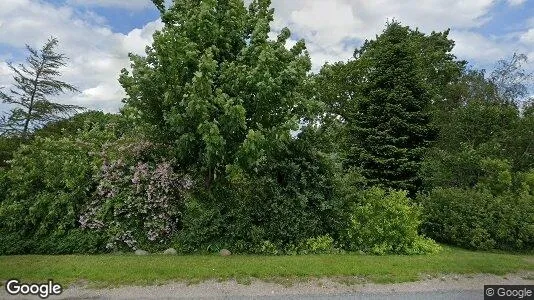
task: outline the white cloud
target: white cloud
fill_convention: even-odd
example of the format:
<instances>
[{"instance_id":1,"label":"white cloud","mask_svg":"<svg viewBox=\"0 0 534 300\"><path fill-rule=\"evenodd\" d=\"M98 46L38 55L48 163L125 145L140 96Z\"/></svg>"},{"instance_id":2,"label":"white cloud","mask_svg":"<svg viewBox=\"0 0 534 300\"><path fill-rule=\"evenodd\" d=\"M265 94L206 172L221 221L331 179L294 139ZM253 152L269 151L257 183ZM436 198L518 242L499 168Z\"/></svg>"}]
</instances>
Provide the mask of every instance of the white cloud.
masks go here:
<instances>
[{"instance_id":1,"label":"white cloud","mask_svg":"<svg viewBox=\"0 0 534 300\"><path fill-rule=\"evenodd\" d=\"M129 9L134 10L143 9L149 7L153 5L150 0L68 0L67 3L73 5L94 6L113 7L117 7Z\"/></svg>"},{"instance_id":2,"label":"white cloud","mask_svg":"<svg viewBox=\"0 0 534 300\"><path fill-rule=\"evenodd\" d=\"M120 106L124 93L117 80L121 69L129 66L128 52L142 54L146 45L152 42L152 33L163 26L159 20L146 24L143 28L132 30L129 34L114 33L108 28L94 22L90 22L75 13L71 7L56 7L40 1L20 0L3 0L0 4L0 40L3 44L22 49L26 42L36 48L41 47L51 35L58 38L60 42L58 51L66 54L69 58L67 67L61 70L63 75L62 79L77 86L83 92L79 95L69 95L55 99L58 101L78 104L93 109L102 109L108 111L117 111ZM5 62L0 61L0 87L11 83L11 76L2 76Z\"/></svg>"},{"instance_id":3,"label":"white cloud","mask_svg":"<svg viewBox=\"0 0 534 300\"><path fill-rule=\"evenodd\" d=\"M134 29L127 34L124 38L122 45L124 47L124 51L128 52L132 52L138 54L144 53L146 46L148 41L152 41L152 35L155 31L163 28L163 23L158 18L158 20L151 22L147 24L142 28L138 28Z\"/></svg>"},{"instance_id":4,"label":"white cloud","mask_svg":"<svg viewBox=\"0 0 534 300\"><path fill-rule=\"evenodd\" d=\"M448 1L436 0L421 1L415 0L398 1L394 0L272 0L276 11L272 29L276 32L286 26L294 33L288 43L288 48L301 38L305 39L316 72L324 63L350 59L355 48L361 45L363 40L373 38L382 31L387 20L396 19L409 26L418 28L425 32L442 31L452 26L451 36L456 42L455 55L487 66L516 51L528 53L533 57L532 46L534 42L534 17L529 31L515 33L514 37L494 37L476 33L476 29L490 20L488 12L503 0L452 0ZM129 66L127 52L143 53L145 46L151 42L153 32L162 27L161 21L156 20L126 34L117 33L105 26L105 20L93 13L81 14L71 6L113 6L131 10L142 9L152 5L150 0L68 0L69 6L58 7L39 0L1 0L0 5L0 43L21 49L28 43L35 47L41 46L51 34L60 40L60 50L70 58L68 67L63 69L64 79L78 86L83 93L60 99L88 107L116 111L120 106L124 93L117 80L121 68ZM5 60L11 57L11 53L0 53L0 86L10 83L10 75L6 75ZM525 0L507 0L508 5L521 5Z\"/></svg>"},{"instance_id":5,"label":"white cloud","mask_svg":"<svg viewBox=\"0 0 534 300\"><path fill-rule=\"evenodd\" d=\"M507 0L508 4L512 6L517 6L521 5L527 1L525 0Z\"/></svg>"},{"instance_id":6,"label":"white cloud","mask_svg":"<svg viewBox=\"0 0 534 300\"><path fill-rule=\"evenodd\" d=\"M354 50L363 40L371 38L382 31L387 20L397 19L408 26L417 27L426 32L434 31L442 31L453 25L457 29L469 29L479 27L489 20L488 13L497 0L475 0L467 1L457 0L449 1L433 0L425 1L409 0L405 1L387 0L368 1L364 0L294 0L290 1L282 0L273 0L273 5L276 10L274 30L287 26L300 38L304 38L310 51L315 69L319 68L323 63L349 59L352 55Z\"/></svg>"},{"instance_id":7,"label":"white cloud","mask_svg":"<svg viewBox=\"0 0 534 300\"><path fill-rule=\"evenodd\" d=\"M523 33L520 37L520 41L528 45L534 45L534 28L532 28L527 31L528 32Z\"/></svg>"},{"instance_id":8,"label":"white cloud","mask_svg":"<svg viewBox=\"0 0 534 300\"><path fill-rule=\"evenodd\" d=\"M450 38L456 42L456 45L453 51L458 57L471 61L475 60L483 64L491 64L513 53L508 51L506 44L504 44L486 37L480 34L469 31L451 31Z\"/></svg>"}]
</instances>

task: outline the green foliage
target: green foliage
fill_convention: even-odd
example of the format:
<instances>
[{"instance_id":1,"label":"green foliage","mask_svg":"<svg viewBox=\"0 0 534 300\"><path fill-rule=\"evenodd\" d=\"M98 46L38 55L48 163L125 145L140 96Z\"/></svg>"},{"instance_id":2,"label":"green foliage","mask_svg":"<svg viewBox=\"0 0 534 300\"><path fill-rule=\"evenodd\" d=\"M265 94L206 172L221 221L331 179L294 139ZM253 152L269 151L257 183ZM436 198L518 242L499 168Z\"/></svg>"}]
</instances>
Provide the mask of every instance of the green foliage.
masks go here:
<instances>
[{"instance_id":1,"label":"green foliage","mask_svg":"<svg viewBox=\"0 0 534 300\"><path fill-rule=\"evenodd\" d=\"M8 190L10 185L9 180L7 176L7 171L4 169L0 168L0 204L7 198Z\"/></svg>"},{"instance_id":2,"label":"green foliage","mask_svg":"<svg viewBox=\"0 0 534 300\"><path fill-rule=\"evenodd\" d=\"M481 161L481 166L482 176L477 184L477 188L486 190L494 195L498 195L511 192L512 184L512 178L511 167L507 161L496 159L485 159Z\"/></svg>"},{"instance_id":3,"label":"green foliage","mask_svg":"<svg viewBox=\"0 0 534 300\"><path fill-rule=\"evenodd\" d=\"M260 242L257 247L253 250L253 254L254 253L265 255L297 255L320 254L327 254L338 253L342 251L335 247L335 243L334 239L327 234L327 235L309 238L300 242L297 244L288 244L283 247L282 246L278 246L268 240Z\"/></svg>"},{"instance_id":4,"label":"green foliage","mask_svg":"<svg viewBox=\"0 0 534 300\"><path fill-rule=\"evenodd\" d=\"M163 13L164 28L155 34L152 46L147 48L147 57L131 56L132 72L123 70L120 81L128 96L123 112L159 141L172 145L171 155L182 168L193 171L209 188L219 180L224 180L227 169L243 168L248 170L257 168L266 158L290 139L290 130L298 128L299 117L296 113L308 100L299 92L311 65L304 43L300 40L290 51L284 47L291 33L284 28L274 42L268 39L273 12L269 7L271 1L253 1L247 12L242 0L212 1L197 2L181 0L173 2L172 6Z\"/></svg>"},{"instance_id":5,"label":"green foliage","mask_svg":"<svg viewBox=\"0 0 534 300\"><path fill-rule=\"evenodd\" d=\"M0 169L5 169L9 167L9 162L13 157L14 153L24 141L23 138L16 136L0 136Z\"/></svg>"},{"instance_id":6,"label":"green foliage","mask_svg":"<svg viewBox=\"0 0 534 300\"><path fill-rule=\"evenodd\" d=\"M493 195L490 191L474 189L444 188L434 189L428 196L422 196L420 200L424 208L424 219L423 232L438 241L473 249L534 250L534 195L525 193Z\"/></svg>"},{"instance_id":7,"label":"green foliage","mask_svg":"<svg viewBox=\"0 0 534 300\"><path fill-rule=\"evenodd\" d=\"M91 150L90 144L79 141L64 139L57 140L45 139L38 139L31 144L23 146L14 156L12 166L7 174L9 181L20 183L10 188L8 198L2 207L2 214L10 228L16 229L26 232L34 231L38 234L44 234L56 230L64 231L75 227L76 212L79 211L79 207L88 196L92 188L90 158L88 154Z\"/></svg>"},{"instance_id":8,"label":"green foliage","mask_svg":"<svg viewBox=\"0 0 534 300\"><path fill-rule=\"evenodd\" d=\"M430 253L438 251L439 247L433 242L425 239L418 235L418 230L421 223L420 211L419 207L413 205L405 192L392 191L388 192L375 187L365 191L359 203L356 204L351 211L349 224L344 235L348 248L354 251L358 250L379 255L388 254L409 254Z\"/></svg>"},{"instance_id":9,"label":"green foliage","mask_svg":"<svg viewBox=\"0 0 534 300\"><path fill-rule=\"evenodd\" d=\"M21 183L10 187L6 200L0 204L0 214L2 221L0 226L4 232L15 233L20 242L44 239L53 234L63 234L76 227L77 214L80 210L82 205L88 198L92 189L90 158L86 156L90 150L84 145L68 140L59 140L39 139L28 146L24 146L14 155L12 169L7 172L8 181Z\"/></svg>"},{"instance_id":10,"label":"green foliage","mask_svg":"<svg viewBox=\"0 0 534 300\"><path fill-rule=\"evenodd\" d=\"M533 250L534 234L534 116L532 106L518 109L517 99L526 96L526 74L521 66L526 56L515 55L510 62L502 61L488 79L483 71L465 69L465 64L451 54L455 42L448 38L449 31L427 35L392 21L381 34L355 51L353 61L324 66L319 74L309 74L312 65L303 40L288 49L286 44L292 34L284 27L276 38L269 38L274 14L269 0L253 0L247 9L242 0L174 0L168 9L163 1L153 0L165 26L154 35L154 43L146 49L146 56L131 55L131 71L124 69L119 79L127 94L121 116L89 111L64 120L49 122L77 108L48 102L47 95L76 89L55 79L65 57L52 51L58 42L51 39L40 52L30 49L30 68L12 68L23 94L0 92L0 99L23 106L14 110L5 124L22 127L22 137L6 135L0 138L0 254L49 253L93 253L140 248L156 252L173 244L181 253L215 252L226 247L234 253L278 254L327 254L348 250L376 254L421 254L438 252L441 247L418 232L443 242L476 249ZM47 123L30 137L28 133ZM408 198L420 194L416 201Z\"/></svg>"},{"instance_id":11,"label":"green foliage","mask_svg":"<svg viewBox=\"0 0 534 300\"><path fill-rule=\"evenodd\" d=\"M58 69L65 66L66 57L62 54L55 52L58 42L57 38L51 38L45 43L41 49L36 50L27 45L29 56L27 59L27 65L13 66L10 62L8 65L14 74L13 78L15 82L12 89L7 93L0 90L0 99L5 103L11 104L16 106L11 111L7 118L0 119L0 134L19 134L26 139L29 133L34 129L54 120L60 119L70 114L82 109L81 107L51 102L48 97L68 92L77 92L78 90L73 86L58 79L60 75Z\"/></svg>"},{"instance_id":12,"label":"green foliage","mask_svg":"<svg viewBox=\"0 0 534 300\"><path fill-rule=\"evenodd\" d=\"M439 127L440 135L435 147L449 151L455 151L463 143L468 145L476 149L483 145L494 141L499 142L504 140L514 130L519 119L519 112L516 107L510 105L473 100L466 104L451 110L447 111L446 119L441 123L436 123Z\"/></svg>"},{"instance_id":13,"label":"green foliage","mask_svg":"<svg viewBox=\"0 0 534 300\"><path fill-rule=\"evenodd\" d=\"M108 114L98 111L90 111L78 114L77 114L69 118L49 123L42 128L35 131L34 136L45 137L52 137L75 136L82 131L93 130L103 130L114 131L119 136L127 132L127 128L126 119L120 115L114 114Z\"/></svg>"},{"instance_id":14,"label":"green foliage","mask_svg":"<svg viewBox=\"0 0 534 300\"><path fill-rule=\"evenodd\" d=\"M106 241L102 235L96 232L91 232L75 229L65 233L52 233L48 235L40 237L27 238L17 233L1 231L0 240L0 254L5 255L36 254L49 254L53 255L66 254L92 254L103 253L107 251L104 246Z\"/></svg>"},{"instance_id":15,"label":"green foliage","mask_svg":"<svg viewBox=\"0 0 534 300\"><path fill-rule=\"evenodd\" d=\"M328 235L316 237L314 238L310 238L305 241L301 247L300 253L305 254L326 254L333 253L337 252L334 245L334 239Z\"/></svg>"},{"instance_id":16,"label":"green foliage","mask_svg":"<svg viewBox=\"0 0 534 300\"><path fill-rule=\"evenodd\" d=\"M439 138L432 149L426 153L421 173L426 188L449 187L472 188L481 184L495 193L502 193L510 189L512 183L510 182L516 172L525 172L532 168L534 163L534 149L530 140L534 139L531 115L521 115L518 109L513 105L486 101L471 101L447 112L447 121L439 124L440 130Z\"/></svg>"},{"instance_id":17,"label":"green foliage","mask_svg":"<svg viewBox=\"0 0 534 300\"><path fill-rule=\"evenodd\" d=\"M301 137L290 144L284 152L266 162L266 167L259 170L257 174L247 174L240 169L231 171L227 181L213 186L211 193L201 188L186 199L184 215L184 228L180 235L179 244L186 248L186 252L204 251L209 248L214 250L227 248L234 252L261 252L265 241L270 241L281 254L290 246L298 246L302 241L334 232L342 225L341 216L343 212L343 200L334 196L334 177L336 168L328 157L323 156L310 147L305 138Z\"/></svg>"},{"instance_id":18,"label":"green foliage","mask_svg":"<svg viewBox=\"0 0 534 300\"><path fill-rule=\"evenodd\" d=\"M78 218L83 208L89 201L96 187L93 177L93 164L97 158L97 152L103 143L116 137L112 134L104 131L94 130L82 133L74 138L38 138L26 145L21 146L14 155L10 169L3 175L8 182L18 183L8 185L6 196L0 204L0 229L6 236L6 244L13 245L17 240L21 245L18 252L5 248L9 253L59 253L58 250L40 248L40 244L49 241L48 245L61 244L60 240L63 236L70 245L90 245L80 241L71 243L67 240L74 237L69 232L78 228ZM66 245L63 249L68 252L82 252ZM74 240L81 238L81 232ZM98 247L91 244L91 249Z\"/></svg>"},{"instance_id":19,"label":"green foliage","mask_svg":"<svg viewBox=\"0 0 534 300\"><path fill-rule=\"evenodd\" d=\"M514 171L527 171L534 168L534 145L532 142L534 139L534 113L529 113L529 108L528 106L524 109L523 113L515 123L513 129L504 134L501 144L505 149L505 158L511 162Z\"/></svg>"},{"instance_id":20,"label":"green foliage","mask_svg":"<svg viewBox=\"0 0 534 300\"><path fill-rule=\"evenodd\" d=\"M394 22L389 24L382 34L372 41L367 41L359 51L358 60L364 69L363 75L367 80L359 97L356 112L348 118L350 148L348 156L349 165L362 168L363 175L374 185L379 185L396 189L408 190L413 194L422 188L418 174L422 157L430 141L434 139L434 132L430 124L430 115L428 111L432 95L425 87L424 77L418 66L417 47L410 41L411 29Z\"/></svg>"}]
</instances>

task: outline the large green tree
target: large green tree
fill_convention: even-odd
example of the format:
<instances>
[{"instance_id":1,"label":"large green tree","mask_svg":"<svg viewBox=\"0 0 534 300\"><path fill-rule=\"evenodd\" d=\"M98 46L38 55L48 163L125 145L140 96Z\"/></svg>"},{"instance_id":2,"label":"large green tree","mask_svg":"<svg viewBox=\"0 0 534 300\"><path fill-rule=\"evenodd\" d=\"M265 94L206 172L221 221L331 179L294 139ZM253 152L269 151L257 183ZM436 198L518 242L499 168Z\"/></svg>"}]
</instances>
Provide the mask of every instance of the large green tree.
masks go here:
<instances>
[{"instance_id":1,"label":"large green tree","mask_svg":"<svg viewBox=\"0 0 534 300\"><path fill-rule=\"evenodd\" d=\"M286 28L272 41L268 36L271 30L269 24L273 19L273 11L268 0L257 0L252 2L247 10L242 0L177 0L167 9L156 2L162 13L164 28L155 34L152 46L147 48L146 56L131 55L132 71L123 70L120 81L128 96L123 112L160 141L171 144L175 150L172 154L179 164L202 175L204 183L208 187L232 170L257 170L267 156L291 138L290 131L297 128L299 119L297 112L305 100L300 87L311 67L310 60L302 40L289 50L285 46L291 32Z\"/></svg>"},{"instance_id":2,"label":"large green tree","mask_svg":"<svg viewBox=\"0 0 534 300\"><path fill-rule=\"evenodd\" d=\"M432 89L430 72L426 72L420 66L421 62L417 54L422 47L411 39L413 31L397 22L388 23L383 33L374 40L368 41L357 51L357 60L361 67L362 84L361 93L357 100L357 107L348 118L350 149L348 155L348 164L362 169L364 175L371 183L393 188L407 190L413 194L420 189L421 183L418 173L423 155L430 142L435 138L435 133L430 124L430 113L429 108L433 96L439 94Z\"/></svg>"},{"instance_id":3,"label":"large green tree","mask_svg":"<svg viewBox=\"0 0 534 300\"><path fill-rule=\"evenodd\" d=\"M325 151L334 151L337 157L349 157L345 161L345 169L364 167L359 155L364 153L359 145L367 142L358 140L362 137L353 130L359 126L355 122L362 119L358 116L365 113L360 107L367 110L371 96L381 105L392 101L388 97L376 96L379 88L383 93L386 89L393 90L395 85L399 82L417 81L418 89L424 90L426 101L431 106L421 107L421 111L425 113L430 109L435 120L446 121L447 112L458 104L453 88L460 88L455 84L463 73L466 62L457 60L451 51L456 43L448 37L449 30L427 34L403 26L394 21L375 41L368 41L362 48L355 51L353 59L347 62L339 62L332 65L325 65L318 74L313 76L309 90L310 96L322 103L323 110L316 114L318 129L317 141ZM409 56L399 57L395 65L410 68L409 74L417 74L415 78L398 71L399 76L390 72L388 79L391 84L378 86L369 79L372 72L374 76L387 76L374 71L382 60L395 59L394 55L385 55L384 48L392 49L391 43L384 41L392 36L394 27L402 28L402 37L397 38L401 41L396 47L404 47ZM408 106L405 96L399 94L396 100ZM372 183L377 183L377 175L367 174ZM381 64L381 70L392 71L394 67L389 67L385 64ZM408 186L401 184L386 185L399 188L408 188ZM382 118L387 119L392 116L386 113ZM382 153L384 159L390 154ZM392 156L390 162L398 160ZM391 181L384 178L383 183ZM375 111L370 114L382 114ZM420 157L413 157L415 162ZM382 126L389 126L382 122Z\"/></svg>"}]
</instances>

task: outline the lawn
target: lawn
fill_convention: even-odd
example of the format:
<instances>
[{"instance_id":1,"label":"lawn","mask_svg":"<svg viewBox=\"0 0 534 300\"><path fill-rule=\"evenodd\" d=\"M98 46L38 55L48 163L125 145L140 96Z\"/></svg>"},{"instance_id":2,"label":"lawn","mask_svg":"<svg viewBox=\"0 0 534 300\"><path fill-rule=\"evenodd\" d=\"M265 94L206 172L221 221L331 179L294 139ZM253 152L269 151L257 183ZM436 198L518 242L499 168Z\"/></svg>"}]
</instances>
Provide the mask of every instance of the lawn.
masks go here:
<instances>
[{"instance_id":1,"label":"lawn","mask_svg":"<svg viewBox=\"0 0 534 300\"><path fill-rule=\"evenodd\" d=\"M522 271L534 272L534 255L481 252L476 252L446 247L440 254L416 256L372 256L353 254L314 255L306 256L245 256L237 255L228 257L212 256L168 256L158 255L140 256L128 255L60 256L0 256L0 281L4 283L7 279L16 278L28 282L45 282L49 278L60 284L69 284L77 282L83 282L98 286L143 285L160 284L173 281L197 282L210 279L227 279L234 278L245 283L253 277L266 280L293 279L293 280L317 277L336 277L348 279L356 277L377 283L414 281L428 275L437 276L444 274L472 274L481 273L501 275Z\"/></svg>"}]
</instances>

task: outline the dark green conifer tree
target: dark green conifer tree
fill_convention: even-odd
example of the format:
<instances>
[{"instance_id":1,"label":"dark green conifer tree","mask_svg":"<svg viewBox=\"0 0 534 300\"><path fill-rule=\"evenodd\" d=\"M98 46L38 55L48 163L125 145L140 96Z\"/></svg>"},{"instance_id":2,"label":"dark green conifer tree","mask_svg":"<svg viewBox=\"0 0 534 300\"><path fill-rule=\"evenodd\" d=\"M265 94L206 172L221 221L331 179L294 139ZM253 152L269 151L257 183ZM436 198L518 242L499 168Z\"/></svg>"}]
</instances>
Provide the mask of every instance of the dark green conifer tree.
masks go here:
<instances>
[{"instance_id":1,"label":"dark green conifer tree","mask_svg":"<svg viewBox=\"0 0 534 300\"><path fill-rule=\"evenodd\" d=\"M376 184L396 189L408 190L412 195L417 192L421 184L418 173L424 152L436 135L430 124L429 106L431 102L431 95L425 87L423 74L418 67L417 54L417 43L412 43L410 38L411 30L396 22L392 22L376 40L367 41L357 53L357 59L363 67L362 78L363 85L356 109L348 118L350 150L348 156L348 165L362 169L364 175L372 185Z\"/></svg>"}]
</instances>

